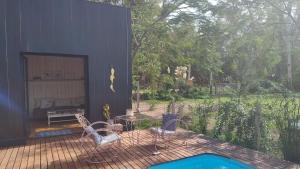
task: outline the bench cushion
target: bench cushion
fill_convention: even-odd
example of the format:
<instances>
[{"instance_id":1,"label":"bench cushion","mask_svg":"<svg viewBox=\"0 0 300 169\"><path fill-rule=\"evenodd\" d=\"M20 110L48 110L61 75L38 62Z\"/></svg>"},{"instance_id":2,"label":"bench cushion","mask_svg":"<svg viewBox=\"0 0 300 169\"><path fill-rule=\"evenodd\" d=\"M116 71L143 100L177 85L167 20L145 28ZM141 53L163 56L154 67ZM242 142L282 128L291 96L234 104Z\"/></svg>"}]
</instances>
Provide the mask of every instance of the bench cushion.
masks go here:
<instances>
[{"instance_id":1,"label":"bench cushion","mask_svg":"<svg viewBox=\"0 0 300 169\"><path fill-rule=\"evenodd\" d=\"M102 145L111 143L120 139L120 138L117 134L113 133L114 134L110 134L108 135L103 137L101 143L97 145Z\"/></svg>"},{"instance_id":2,"label":"bench cushion","mask_svg":"<svg viewBox=\"0 0 300 169\"><path fill-rule=\"evenodd\" d=\"M163 134L163 131L165 135L168 135L175 134L175 131L171 131L160 129L162 128L153 127L151 129L150 127L150 132L154 134L159 134L159 135Z\"/></svg>"},{"instance_id":3,"label":"bench cushion","mask_svg":"<svg viewBox=\"0 0 300 169\"><path fill-rule=\"evenodd\" d=\"M99 135L96 130L91 127L92 126L88 126L85 128L84 129L87 134L90 134L90 137L93 139L94 143L98 145L99 143L100 145L103 138L103 136Z\"/></svg>"},{"instance_id":4,"label":"bench cushion","mask_svg":"<svg viewBox=\"0 0 300 169\"><path fill-rule=\"evenodd\" d=\"M107 135L108 136L103 136L99 135L95 129L90 126L89 126L84 129L86 132L87 133L91 135L91 137L96 145L103 145L111 143L120 139L120 137L116 134L115 133Z\"/></svg>"}]
</instances>

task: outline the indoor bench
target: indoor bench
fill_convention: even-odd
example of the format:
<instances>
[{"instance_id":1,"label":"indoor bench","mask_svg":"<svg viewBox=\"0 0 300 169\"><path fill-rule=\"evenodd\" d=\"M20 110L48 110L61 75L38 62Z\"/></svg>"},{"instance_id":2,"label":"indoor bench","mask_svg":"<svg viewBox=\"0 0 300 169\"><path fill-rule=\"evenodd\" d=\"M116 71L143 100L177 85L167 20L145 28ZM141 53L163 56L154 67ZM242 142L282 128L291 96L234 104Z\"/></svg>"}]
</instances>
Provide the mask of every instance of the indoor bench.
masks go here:
<instances>
[{"instance_id":1,"label":"indoor bench","mask_svg":"<svg viewBox=\"0 0 300 169\"><path fill-rule=\"evenodd\" d=\"M50 128L51 123L58 122L70 121L74 121L78 120L76 118L72 119L60 119L58 118L71 117L75 117L75 114L80 114L84 115L85 112L84 109L63 109L59 110L52 110L47 112L48 120L48 125ZM54 117L54 121L53 119Z\"/></svg>"}]
</instances>

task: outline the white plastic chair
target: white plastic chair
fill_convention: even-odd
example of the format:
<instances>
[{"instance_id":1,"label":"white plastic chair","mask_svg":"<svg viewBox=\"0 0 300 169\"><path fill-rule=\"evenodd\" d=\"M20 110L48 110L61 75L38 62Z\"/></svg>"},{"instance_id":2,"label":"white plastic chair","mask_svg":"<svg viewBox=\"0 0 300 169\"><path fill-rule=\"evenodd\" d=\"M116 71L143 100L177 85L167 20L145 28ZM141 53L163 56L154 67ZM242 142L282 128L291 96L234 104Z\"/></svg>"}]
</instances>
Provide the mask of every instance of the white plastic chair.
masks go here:
<instances>
[{"instance_id":1,"label":"white plastic chair","mask_svg":"<svg viewBox=\"0 0 300 169\"><path fill-rule=\"evenodd\" d=\"M118 149L120 149L121 145L121 138L117 133L113 131L113 129L109 123L101 121L96 121L98 122L91 123L81 114L76 114L75 116L83 129L84 129L80 139L79 138L81 147L85 149L84 146L89 146L86 144L89 144L91 139L92 140L94 144L94 148L91 156L87 156L87 161L91 163L99 163L103 162L103 160L101 161L97 160L97 153L102 153L98 150L106 148L111 148L116 142L118 145ZM104 127L100 128L95 128L95 125L101 125ZM108 135L102 135L98 133L100 132L104 132ZM115 158L118 155L114 155Z\"/></svg>"}]
</instances>

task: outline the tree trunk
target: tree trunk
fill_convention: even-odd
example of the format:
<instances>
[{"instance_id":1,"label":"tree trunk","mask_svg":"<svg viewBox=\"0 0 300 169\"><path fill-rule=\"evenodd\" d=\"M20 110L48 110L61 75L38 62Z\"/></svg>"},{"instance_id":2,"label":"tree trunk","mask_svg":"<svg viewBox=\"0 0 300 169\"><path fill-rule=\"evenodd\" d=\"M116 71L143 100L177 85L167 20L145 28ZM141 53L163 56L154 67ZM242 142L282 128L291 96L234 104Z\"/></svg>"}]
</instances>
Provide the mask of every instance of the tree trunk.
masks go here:
<instances>
[{"instance_id":1,"label":"tree trunk","mask_svg":"<svg viewBox=\"0 0 300 169\"><path fill-rule=\"evenodd\" d=\"M292 69L292 63L291 48L291 43L289 39L287 42L287 67L288 71L287 69L288 73L288 84L290 89L293 89L293 84Z\"/></svg>"},{"instance_id":2,"label":"tree trunk","mask_svg":"<svg viewBox=\"0 0 300 169\"><path fill-rule=\"evenodd\" d=\"M210 95L212 95L213 91L213 73L211 72L210 71L209 84Z\"/></svg>"},{"instance_id":3,"label":"tree trunk","mask_svg":"<svg viewBox=\"0 0 300 169\"><path fill-rule=\"evenodd\" d=\"M292 65L292 31L293 33L292 27L292 23L293 23L290 18L286 18L289 24L286 24L286 35L284 39L285 39L286 49L287 65L287 69L288 87L291 89L293 89L293 82ZM287 9L289 13L292 9L291 3L288 3L287 7Z\"/></svg>"},{"instance_id":4,"label":"tree trunk","mask_svg":"<svg viewBox=\"0 0 300 169\"><path fill-rule=\"evenodd\" d=\"M256 105L256 109L254 113L255 113L255 127L256 135L255 133L256 145L256 149L259 150L260 148L261 133L260 129L261 119L261 106L257 101Z\"/></svg>"}]
</instances>

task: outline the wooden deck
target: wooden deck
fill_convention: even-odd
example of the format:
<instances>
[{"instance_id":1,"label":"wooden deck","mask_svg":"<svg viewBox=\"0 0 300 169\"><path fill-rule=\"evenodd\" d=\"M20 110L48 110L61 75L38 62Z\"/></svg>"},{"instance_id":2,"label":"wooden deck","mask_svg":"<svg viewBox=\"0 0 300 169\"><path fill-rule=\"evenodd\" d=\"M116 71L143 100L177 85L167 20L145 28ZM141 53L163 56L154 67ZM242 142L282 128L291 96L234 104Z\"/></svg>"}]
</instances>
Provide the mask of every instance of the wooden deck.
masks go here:
<instances>
[{"instance_id":1,"label":"wooden deck","mask_svg":"<svg viewBox=\"0 0 300 169\"><path fill-rule=\"evenodd\" d=\"M82 155L89 155L92 148L92 143L87 147L85 149L81 148L78 140L79 136L77 135L57 137L53 138L37 139L28 140L27 144L23 146L0 148L0 169L42 169L46 168L53 169L73 169L78 168L95 169L99 168L110 169L146 168L149 166L198 154L205 153L216 153L240 160L244 162L255 166L258 168L285 168L300 168L300 166L289 162L276 159L255 151L235 146L230 145L226 143L222 143L196 135L191 136L188 141L188 146L177 146L176 144L172 144L168 149L161 149L161 155L152 156L153 148L151 136L148 131L141 131L141 143L137 146L129 146L131 145L128 139L124 138L122 142L122 148L115 147L106 153L99 153L97 158L106 160L105 162L100 164L92 164L88 163L83 159ZM118 158L113 161L108 158L114 154L118 154ZM123 132L123 136L127 136L127 134Z\"/></svg>"}]
</instances>

